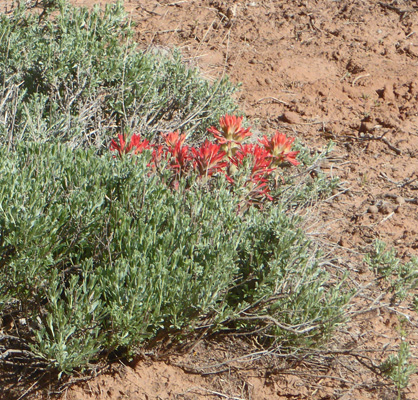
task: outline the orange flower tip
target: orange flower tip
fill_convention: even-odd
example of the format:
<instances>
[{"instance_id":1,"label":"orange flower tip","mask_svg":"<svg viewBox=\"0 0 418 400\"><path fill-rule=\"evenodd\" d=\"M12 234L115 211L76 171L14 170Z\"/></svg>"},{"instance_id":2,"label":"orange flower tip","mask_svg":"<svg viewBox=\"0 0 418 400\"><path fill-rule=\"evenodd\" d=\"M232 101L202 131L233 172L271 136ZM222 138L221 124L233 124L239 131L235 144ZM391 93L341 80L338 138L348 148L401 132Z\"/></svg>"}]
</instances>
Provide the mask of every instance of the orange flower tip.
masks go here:
<instances>
[{"instance_id":1,"label":"orange flower tip","mask_svg":"<svg viewBox=\"0 0 418 400\"><path fill-rule=\"evenodd\" d=\"M186 134L180 134L179 131L173 131L175 132L170 132L166 134L162 133L161 134L163 137L167 145L168 146L174 148L178 143L181 147L182 146L186 138Z\"/></svg>"},{"instance_id":2,"label":"orange flower tip","mask_svg":"<svg viewBox=\"0 0 418 400\"><path fill-rule=\"evenodd\" d=\"M294 159L287 158L287 161L291 163L292 165L297 166L301 164L300 162Z\"/></svg>"}]
</instances>

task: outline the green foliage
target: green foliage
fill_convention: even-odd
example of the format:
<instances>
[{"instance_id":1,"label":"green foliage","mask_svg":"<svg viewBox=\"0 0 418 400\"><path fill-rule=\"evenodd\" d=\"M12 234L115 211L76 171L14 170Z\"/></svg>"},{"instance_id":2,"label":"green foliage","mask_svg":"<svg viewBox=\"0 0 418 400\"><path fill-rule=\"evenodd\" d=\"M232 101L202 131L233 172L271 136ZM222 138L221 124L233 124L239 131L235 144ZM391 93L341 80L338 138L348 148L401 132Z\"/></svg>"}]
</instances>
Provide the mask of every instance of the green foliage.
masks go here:
<instances>
[{"instance_id":1,"label":"green foliage","mask_svg":"<svg viewBox=\"0 0 418 400\"><path fill-rule=\"evenodd\" d=\"M413 257L409 262L403 263L397 258L395 249L386 250L386 244L380 240L376 240L375 244L375 248L373 252L365 256L365 261L375 272L383 277L388 281L395 296L400 299L404 299L410 296L412 292L418 285L418 257Z\"/></svg>"},{"instance_id":2,"label":"green foliage","mask_svg":"<svg viewBox=\"0 0 418 400\"><path fill-rule=\"evenodd\" d=\"M345 304L349 298L338 284L330 285L330 279L318 264L317 255L298 227L299 219L287 214L281 204L260 210L252 206L244 213L237 212L240 198L232 195L225 180L220 177L210 189L200 181L180 182L179 190L172 190L162 183L166 177L148 173L149 151L134 158L115 159L109 154L100 157L92 150L72 150L63 144L19 144L14 152L9 152L4 146L0 148L0 303L3 314L12 314L35 322L19 330L35 353L62 372L68 372L114 350L131 349L151 339L170 334L186 334L209 320L213 330L225 328L252 331L264 324L265 330L283 343L313 344L331 332L336 323L341 322ZM266 315L280 321L282 327L263 321Z\"/></svg>"},{"instance_id":3,"label":"green foliage","mask_svg":"<svg viewBox=\"0 0 418 400\"><path fill-rule=\"evenodd\" d=\"M398 391L398 400L402 399L402 389L405 389L408 385L410 376L416 372L416 366L408 362L411 356L410 352L409 343L405 341L404 337L406 334L401 325L399 331L401 338L401 342L399 346L399 350L397 355L390 355L379 367L383 375L392 380L396 386Z\"/></svg>"},{"instance_id":4,"label":"green foliage","mask_svg":"<svg viewBox=\"0 0 418 400\"><path fill-rule=\"evenodd\" d=\"M289 208L307 207L315 203L319 200L331 195L333 189L338 187L339 182L339 178L330 178L329 175L322 172L318 165L329 155L334 145L331 141L321 152L311 155L308 147L304 146L298 139L295 143L294 149L300 152L298 158L306 169L301 173L297 173L293 171L289 173L284 173L277 179L283 179L282 184L277 187L277 190L271 194L275 197L279 197L285 199L286 205Z\"/></svg>"},{"instance_id":5,"label":"green foliage","mask_svg":"<svg viewBox=\"0 0 418 400\"><path fill-rule=\"evenodd\" d=\"M405 341L401 341L399 351L397 355L390 355L380 366L382 373L393 381L396 385L399 390L406 388L408 385L410 375L416 371L416 367L414 365L409 363L410 355L409 344Z\"/></svg>"},{"instance_id":6,"label":"green foliage","mask_svg":"<svg viewBox=\"0 0 418 400\"><path fill-rule=\"evenodd\" d=\"M202 137L207 127L215 123L221 114L235 110L231 95L235 90L226 78L212 84L200 77L198 70L189 68L183 63L178 52L166 55L156 52L141 52L133 42L133 31L121 4L107 5L104 12L97 7L90 11L84 8L76 8L63 1L58 1L58 12L52 16L50 8L45 8L42 18L25 10L23 6L18 7L11 17L0 14L0 142L10 148L21 140L69 142L72 147L87 146L107 146L109 139L118 133L136 131L149 138L160 131L181 129L197 136L196 140Z\"/></svg>"},{"instance_id":7,"label":"green foliage","mask_svg":"<svg viewBox=\"0 0 418 400\"><path fill-rule=\"evenodd\" d=\"M331 280L327 273L318 265L319 254L312 249L311 243L306 240L302 231L297 228L298 219L288 217L280 205L272 207L264 213L257 213L246 221L246 234L239 248L240 279L229 295L230 299L240 302L236 319L245 331L258 330L264 325L266 332L283 345L292 344L307 346L316 346L333 331L333 327L344 320L342 311L352 295L344 286L344 277L337 283L330 284Z\"/></svg>"}]
</instances>

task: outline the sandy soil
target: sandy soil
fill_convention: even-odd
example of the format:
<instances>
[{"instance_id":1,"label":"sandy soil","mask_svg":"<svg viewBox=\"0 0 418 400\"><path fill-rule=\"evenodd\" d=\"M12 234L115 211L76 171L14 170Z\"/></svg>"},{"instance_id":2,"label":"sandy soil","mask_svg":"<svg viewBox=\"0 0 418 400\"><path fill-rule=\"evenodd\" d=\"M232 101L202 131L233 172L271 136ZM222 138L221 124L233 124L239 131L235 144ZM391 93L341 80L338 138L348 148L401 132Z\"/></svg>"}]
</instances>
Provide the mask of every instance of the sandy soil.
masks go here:
<instances>
[{"instance_id":1,"label":"sandy soil","mask_svg":"<svg viewBox=\"0 0 418 400\"><path fill-rule=\"evenodd\" d=\"M233 82L242 82L242 89L237 97L241 110L246 113L255 130L269 133L279 130L297 136L314 151L319 151L331 138L337 146L320 168L331 176L339 176L341 184L332 197L318 204L307 230L332 255L335 268L348 270L354 285L367 286L352 308L351 322L340 330L324 351L302 361L285 361L276 354L258 354L260 347L230 336L216 342L199 342L185 354L157 358L150 353L133 365L113 365L110 370L87 382L62 389L61 399L75 400L96 399L316 399L396 399L397 392L391 384L376 373L376 365L399 347L398 315L409 315L407 328L413 363L418 354L417 315L402 305L394 306L382 283L370 283L371 277L362 263L363 254L371 250L373 241L379 238L397 249L399 257L406 260L418 252L418 3L412 0L377 1L373 0L228 0L139 0L124 3L136 26L136 40L143 49L180 47L187 63L200 67L207 79L216 79L227 73ZM418 399L418 376L414 373L404 399ZM77 0L74 4L91 6L94 2ZM49 398L48 392L41 392L39 398Z\"/></svg>"}]
</instances>

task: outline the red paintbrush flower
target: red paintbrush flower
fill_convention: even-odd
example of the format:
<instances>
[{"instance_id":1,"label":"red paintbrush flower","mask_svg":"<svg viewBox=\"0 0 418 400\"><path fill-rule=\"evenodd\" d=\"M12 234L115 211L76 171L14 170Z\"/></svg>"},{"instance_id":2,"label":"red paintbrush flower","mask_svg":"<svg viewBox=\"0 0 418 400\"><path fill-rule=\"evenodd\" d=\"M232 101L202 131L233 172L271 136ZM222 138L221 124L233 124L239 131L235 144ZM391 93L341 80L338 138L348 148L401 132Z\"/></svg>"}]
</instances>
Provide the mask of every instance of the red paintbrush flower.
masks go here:
<instances>
[{"instance_id":1,"label":"red paintbrush flower","mask_svg":"<svg viewBox=\"0 0 418 400\"><path fill-rule=\"evenodd\" d=\"M257 202L261 202L264 198L266 198L272 202L273 198L270 194L269 196L270 189L268 185L268 183L263 180L260 182L250 181L249 180L248 185L251 189L248 195L248 199L249 198L251 203Z\"/></svg>"},{"instance_id":2,"label":"red paintbrush flower","mask_svg":"<svg viewBox=\"0 0 418 400\"><path fill-rule=\"evenodd\" d=\"M216 139L218 140L222 150L227 152L228 155L231 156L235 153L241 142L243 142L246 138L251 136L250 128L245 129L241 127L243 117L231 116L227 114L225 116L220 118L219 122L222 130L222 132L213 127L208 128L208 131L213 134Z\"/></svg>"},{"instance_id":3,"label":"red paintbrush flower","mask_svg":"<svg viewBox=\"0 0 418 400\"><path fill-rule=\"evenodd\" d=\"M252 175L253 177L260 176L264 176L269 174L276 168L270 168L271 164L271 159L268 152L260 146L253 146L253 162Z\"/></svg>"},{"instance_id":4,"label":"red paintbrush flower","mask_svg":"<svg viewBox=\"0 0 418 400\"><path fill-rule=\"evenodd\" d=\"M120 157L131 152L133 149L133 153L136 154L142 153L143 150L150 148L149 141L145 140L141 141L141 136L138 134L134 134L130 139L129 143L126 142L124 135L118 133L119 145L113 138L110 145L110 151L118 151Z\"/></svg>"},{"instance_id":5,"label":"red paintbrush flower","mask_svg":"<svg viewBox=\"0 0 418 400\"><path fill-rule=\"evenodd\" d=\"M112 139L110 146L110 150L113 151L118 151L120 157L128 151L126 151L127 149L125 139L123 135L122 134L118 134L119 142L119 144L117 143L115 139Z\"/></svg>"},{"instance_id":6,"label":"red paintbrush flower","mask_svg":"<svg viewBox=\"0 0 418 400\"><path fill-rule=\"evenodd\" d=\"M269 139L265 136L261 139L259 141L270 155L274 164L277 165L286 161L296 166L300 164L300 162L296 160L296 156L300 151L291 151L291 147L295 139L293 138L287 138L285 134L282 134L277 131L273 137Z\"/></svg>"},{"instance_id":7,"label":"red paintbrush flower","mask_svg":"<svg viewBox=\"0 0 418 400\"><path fill-rule=\"evenodd\" d=\"M162 134L163 137L166 143L169 148L173 148L178 144L180 144L180 147L183 146L184 142L186 138L186 134L179 134L179 130L174 132L170 132L166 134Z\"/></svg>"},{"instance_id":8,"label":"red paintbrush flower","mask_svg":"<svg viewBox=\"0 0 418 400\"><path fill-rule=\"evenodd\" d=\"M191 158L188 146L182 146L182 141L178 141L174 147L175 148L169 149L169 151L172 155L172 159L170 164L171 168L172 168L180 172L181 171L185 172L188 168Z\"/></svg>"},{"instance_id":9,"label":"red paintbrush flower","mask_svg":"<svg viewBox=\"0 0 418 400\"><path fill-rule=\"evenodd\" d=\"M136 135L134 134L131 139L131 143L135 149L133 150L134 154L139 154L143 152L143 150L150 149L151 147L148 140L145 139L141 141L140 135Z\"/></svg>"},{"instance_id":10,"label":"red paintbrush flower","mask_svg":"<svg viewBox=\"0 0 418 400\"><path fill-rule=\"evenodd\" d=\"M200 177L209 176L217 172L220 172L223 168L227 166L227 161L222 161L225 155L225 151L220 151L220 146L212 143L207 140L203 144L199 149L191 148L193 156L194 163L194 167L199 173Z\"/></svg>"},{"instance_id":11,"label":"red paintbrush flower","mask_svg":"<svg viewBox=\"0 0 418 400\"><path fill-rule=\"evenodd\" d=\"M245 145L241 145L239 150L235 154L234 156L230 158L231 163L237 167L242 164L244 158L248 157L252 157L253 161L252 176L258 175L263 176L271 172L276 168L270 168L271 162L271 157L269 153L263 148L257 145L251 144L247 144Z\"/></svg>"},{"instance_id":12,"label":"red paintbrush flower","mask_svg":"<svg viewBox=\"0 0 418 400\"><path fill-rule=\"evenodd\" d=\"M243 159L249 156L253 156L254 150L254 144L244 144L246 145L241 145L240 147L232 157L229 157L230 161L236 166L241 165L243 161Z\"/></svg>"},{"instance_id":13,"label":"red paintbrush flower","mask_svg":"<svg viewBox=\"0 0 418 400\"><path fill-rule=\"evenodd\" d=\"M164 151L163 146L159 145L160 146L153 146L153 150L152 154L151 159L147 166L148 167L155 171L159 165L162 160L166 158L166 154Z\"/></svg>"}]
</instances>

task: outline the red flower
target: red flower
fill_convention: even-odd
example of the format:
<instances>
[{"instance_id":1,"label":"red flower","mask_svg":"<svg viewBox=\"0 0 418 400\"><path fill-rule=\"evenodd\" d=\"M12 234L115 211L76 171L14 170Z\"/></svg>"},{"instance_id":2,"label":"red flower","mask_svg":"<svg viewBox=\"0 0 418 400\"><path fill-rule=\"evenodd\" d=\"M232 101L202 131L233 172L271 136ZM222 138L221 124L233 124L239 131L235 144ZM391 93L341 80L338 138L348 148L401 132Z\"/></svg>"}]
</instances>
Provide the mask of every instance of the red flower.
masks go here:
<instances>
[{"instance_id":1,"label":"red flower","mask_svg":"<svg viewBox=\"0 0 418 400\"><path fill-rule=\"evenodd\" d=\"M116 141L117 140L112 139L110 146L110 150L113 151L117 150L119 152L119 156L122 157L122 155L131 150L132 149L128 149L129 145L128 147L125 147L126 143L123 135L122 134L118 134L119 141L119 145Z\"/></svg>"},{"instance_id":2,"label":"red flower","mask_svg":"<svg viewBox=\"0 0 418 400\"><path fill-rule=\"evenodd\" d=\"M230 157L230 161L235 165L238 166L238 164L242 164L244 158L248 156L252 156L253 154L255 145L253 144L246 144L240 146L239 150L235 153L233 157Z\"/></svg>"},{"instance_id":3,"label":"red flower","mask_svg":"<svg viewBox=\"0 0 418 400\"><path fill-rule=\"evenodd\" d=\"M142 153L143 150L150 148L149 141L145 140L141 141L141 136L136 134L132 135L129 143L126 142L124 135L118 133L119 145L113 138L110 145L110 151L118 151L120 157L131 152L133 150L134 154Z\"/></svg>"},{"instance_id":4,"label":"red flower","mask_svg":"<svg viewBox=\"0 0 418 400\"><path fill-rule=\"evenodd\" d=\"M151 168L155 171L157 168L162 159L164 159L166 157L166 153L164 151L163 146L159 145L161 146L153 146L153 150L151 160L147 166Z\"/></svg>"},{"instance_id":5,"label":"red flower","mask_svg":"<svg viewBox=\"0 0 418 400\"><path fill-rule=\"evenodd\" d=\"M249 128L245 129L241 127L243 117L231 116L227 114L225 116L220 118L219 122L222 130L222 132L218 131L215 127L208 128L208 131L214 135L214 137L220 142L222 151L227 151L228 155L231 156L235 153L240 143L244 141L248 137L252 135Z\"/></svg>"},{"instance_id":6,"label":"red flower","mask_svg":"<svg viewBox=\"0 0 418 400\"><path fill-rule=\"evenodd\" d=\"M296 160L296 156L300 151L291 151L291 147L295 139L293 138L287 138L285 134L282 134L277 131L273 137L269 139L265 136L258 141L264 146L265 150L269 153L273 160L273 163L277 165L278 164L287 161L296 166L300 164L300 162Z\"/></svg>"},{"instance_id":7,"label":"red flower","mask_svg":"<svg viewBox=\"0 0 418 400\"><path fill-rule=\"evenodd\" d=\"M180 171L186 171L188 167L188 163L191 159L190 155L189 148L188 146L182 146L182 141L178 141L175 146L175 147L169 150L173 157L170 166L174 169Z\"/></svg>"},{"instance_id":8,"label":"red flower","mask_svg":"<svg viewBox=\"0 0 418 400\"><path fill-rule=\"evenodd\" d=\"M271 168L271 155L262 147L252 144L247 144L245 145L241 145L239 150L235 153L234 157L230 157L231 164L237 167L243 163L244 158L249 157L252 159L253 165L252 163L251 175L249 176L244 184L246 191L245 197L240 206L244 211L252 204L257 204L261 207L262 204L266 199L272 201L273 199L269 192L270 192L269 181L269 174L277 168Z\"/></svg>"},{"instance_id":9,"label":"red flower","mask_svg":"<svg viewBox=\"0 0 418 400\"><path fill-rule=\"evenodd\" d=\"M276 168L270 168L271 164L271 159L268 152L260 146L254 146L252 154L254 158L254 162L252 170L252 176L254 177L261 176L265 176L271 172Z\"/></svg>"},{"instance_id":10,"label":"red flower","mask_svg":"<svg viewBox=\"0 0 418 400\"><path fill-rule=\"evenodd\" d=\"M210 176L216 172L220 172L223 168L227 166L227 161L222 161L225 155L225 151L220 151L220 146L212 143L206 140L203 144L199 149L191 148L193 154L194 164L194 168L197 169L201 177Z\"/></svg>"},{"instance_id":11,"label":"red flower","mask_svg":"<svg viewBox=\"0 0 418 400\"><path fill-rule=\"evenodd\" d=\"M189 146L183 146L186 138L186 134L179 134L179 130L174 132L170 132L162 135L168 148L167 155L171 154L171 159L169 163L169 167L179 172L183 172L187 170L190 158Z\"/></svg>"},{"instance_id":12,"label":"red flower","mask_svg":"<svg viewBox=\"0 0 418 400\"><path fill-rule=\"evenodd\" d=\"M131 142L135 148L134 150L134 154L139 154L143 152L143 150L150 149L151 147L148 140L144 139L142 142L140 139L140 135L133 135L131 141ZM135 140L134 138L135 136Z\"/></svg>"},{"instance_id":13,"label":"red flower","mask_svg":"<svg viewBox=\"0 0 418 400\"><path fill-rule=\"evenodd\" d=\"M247 144L245 145L241 145L240 149L236 153L233 157L229 157L232 164L238 167L239 164L242 164L244 158L249 156L253 158L252 177L263 176L271 172L276 168L269 168L271 164L271 157L269 153L263 148L257 145L251 144Z\"/></svg>"},{"instance_id":14,"label":"red flower","mask_svg":"<svg viewBox=\"0 0 418 400\"><path fill-rule=\"evenodd\" d=\"M183 145L186 138L186 134L184 134L180 135L178 130L174 132L170 132L166 134L162 134L166 143L168 147L173 148L179 143L180 147Z\"/></svg>"},{"instance_id":15,"label":"red flower","mask_svg":"<svg viewBox=\"0 0 418 400\"><path fill-rule=\"evenodd\" d=\"M271 201L273 201L273 197L269 195L270 189L267 182L264 179L260 182L262 183L253 181L251 183L249 180L248 184L251 188L251 189L248 195L250 203L260 202L262 201L264 197Z\"/></svg>"}]
</instances>

